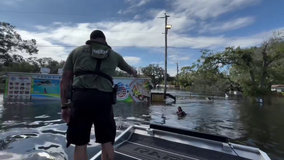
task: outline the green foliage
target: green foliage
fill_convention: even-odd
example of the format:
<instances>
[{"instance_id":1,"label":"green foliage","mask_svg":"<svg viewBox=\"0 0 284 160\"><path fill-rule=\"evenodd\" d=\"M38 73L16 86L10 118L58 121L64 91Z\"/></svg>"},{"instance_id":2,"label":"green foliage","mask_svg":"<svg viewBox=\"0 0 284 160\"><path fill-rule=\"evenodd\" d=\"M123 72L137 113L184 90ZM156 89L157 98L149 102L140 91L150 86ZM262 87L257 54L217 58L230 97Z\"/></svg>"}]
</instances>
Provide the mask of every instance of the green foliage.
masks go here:
<instances>
[{"instance_id":1,"label":"green foliage","mask_svg":"<svg viewBox=\"0 0 284 160\"><path fill-rule=\"evenodd\" d=\"M59 62L49 57L48 58L46 57L44 58L42 58L36 59L36 63L37 61L40 67L50 68L48 69L50 69L50 73L52 74L56 74L58 73L58 69L61 68L63 68L65 61L61 61ZM33 64L35 64L34 62Z\"/></svg>"},{"instance_id":2,"label":"green foliage","mask_svg":"<svg viewBox=\"0 0 284 160\"><path fill-rule=\"evenodd\" d=\"M38 50L36 46L36 41L35 39L27 40L23 40L19 34L15 31L15 27L9 24L10 23L0 22L0 61L2 62L2 66L7 66L11 63L16 62L21 62L23 61L23 57L14 53L19 51L28 53L29 55L36 54L37 54Z\"/></svg>"},{"instance_id":3,"label":"green foliage","mask_svg":"<svg viewBox=\"0 0 284 160\"><path fill-rule=\"evenodd\" d=\"M284 41L283 32L277 32L272 38L265 42L259 47L242 48L228 47L222 52L214 53L208 50L202 51L201 59L197 61L197 64L182 68L182 71L179 76L179 80L181 84L185 84L184 87L190 86L191 89L222 91L225 92L232 90L237 91L243 91L246 96L255 97L263 96L270 93L272 84L284 84Z\"/></svg>"},{"instance_id":4,"label":"green foliage","mask_svg":"<svg viewBox=\"0 0 284 160\"><path fill-rule=\"evenodd\" d=\"M197 62L192 65L181 68L181 72L177 75L178 79L167 74L167 78L168 84L174 85L178 84L184 88L192 90L207 91L219 91L223 92L234 91L241 91L246 95L252 97L260 97L269 94L271 90L271 85L276 84L284 84L284 32L283 31L273 34L275 35L260 46L247 48L233 47L228 47L222 52L215 53L209 50L203 50L201 58ZM31 57L26 59L22 55L14 54L24 52L30 55L37 54L38 50L36 46L36 40L23 40L19 34L15 31L15 27L8 23L0 22L0 72L32 72L37 73L40 71L40 67L45 67L50 68L52 74L57 73L59 68L62 68L65 62L63 61L59 62L48 57L42 58ZM138 72L139 77L150 77L155 88L156 84L162 84L164 81L164 69L158 65L150 64L149 66L136 68ZM123 71L117 70L114 76L121 77L129 77L129 75Z\"/></svg>"},{"instance_id":5,"label":"green foliage","mask_svg":"<svg viewBox=\"0 0 284 160\"><path fill-rule=\"evenodd\" d=\"M51 74L55 74L57 73L59 68L62 68L65 62L63 61L59 62L50 58L39 58L33 57L27 58L25 59L22 55L16 54L14 53L25 53L29 55L37 54L38 50L36 46L36 41L35 39L27 40L23 40L19 34L15 31L15 27L8 23L2 22L0 22L0 71L3 72L30 72L39 73L40 69L40 67L45 67L50 68L50 72Z\"/></svg>"},{"instance_id":6,"label":"green foliage","mask_svg":"<svg viewBox=\"0 0 284 160\"><path fill-rule=\"evenodd\" d=\"M149 66L141 68L141 71L143 74L144 75L150 78L153 84L155 88L157 84L161 84L164 80L164 72L165 72L163 68L158 66L159 65L151 64ZM172 81L176 78L173 77L170 77L169 73L168 75L167 73L167 81Z\"/></svg>"},{"instance_id":7,"label":"green foliage","mask_svg":"<svg viewBox=\"0 0 284 160\"><path fill-rule=\"evenodd\" d=\"M58 69L63 67L65 61L57 62L59 61L54 60L51 58L40 58L38 59L34 57L29 57L31 58L23 59L20 61L13 61L8 64L10 65L5 66L2 64L0 64L0 72L22 72L39 73L40 71L40 67L43 67L50 68L50 74L56 74L58 73ZM44 60L44 64L43 62Z\"/></svg>"}]
</instances>

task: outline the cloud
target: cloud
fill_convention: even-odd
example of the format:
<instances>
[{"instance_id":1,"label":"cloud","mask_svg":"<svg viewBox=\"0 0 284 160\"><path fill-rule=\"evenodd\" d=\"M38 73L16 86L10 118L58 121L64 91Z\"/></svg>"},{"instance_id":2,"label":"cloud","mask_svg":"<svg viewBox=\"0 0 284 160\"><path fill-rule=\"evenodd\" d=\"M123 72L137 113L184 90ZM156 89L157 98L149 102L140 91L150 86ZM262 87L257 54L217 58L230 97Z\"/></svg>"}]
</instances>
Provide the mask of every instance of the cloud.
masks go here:
<instances>
[{"instance_id":1,"label":"cloud","mask_svg":"<svg viewBox=\"0 0 284 160\"><path fill-rule=\"evenodd\" d=\"M131 65L138 65L136 64L140 63L141 59L140 57L126 56L123 57L126 62Z\"/></svg>"},{"instance_id":2,"label":"cloud","mask_svg":"<svg viewBox=\"0 0 284 160\"><path fill-rule=\"evenodd\" d=\"M150 2L152 0L125 0L125 2L130 4L131 6L129 7L133 8L136 7L140 7Z\"/></svg>"},{"instance_id":3,"label":"cloud","mask_svg":"<svg viewBox=\"0 0 284 160\"><path fill-rule=\"evenodd\" d=\"M247 26L253 24L255 19L252 17L241 17L243 18L238 18L230 21L224 22L220 22L209 24L204 24L202 25L202 29L199 30L199 33L204 33L208 32L213 33L218 33L227 31L234 30Z\"/></svg>"},{"instance_id":4,"label":"cloud","mask_svg":"<svg viewBox=\"0 0 284 160\"><path fill-rule=\"evenodd\" d=\"M40 58L47 57L51 57L56 60L60 61L61 60L65 60L71 49L63 46L58 46L53 43L47 39L43 35L46 33L39 33L31 32L23 30L18 30L18 32L22 37L24 39L36 39L39 52L36 56L36 57ZM29 55L27 54L20 54L23 55L25 57L29 57Z\"/></svg>"},{"instance_id":5,"label":"cloud","mask_svg":"<svg viewBox=\"0 0 284 160\"><path fill-rule=\"evenodd\" d=\"M176 61L174 62L189 60L190 58L190 56L182 56L179 54L172 54L174 55L169 55L169 60L172 61Z\"/></svg>"},{"instance_id":6,"label":"cloud","mask_svg":"<svg viewBox=\"0 0 284 160\"><path fill-rule=\"evenodd\" d=\"M129 13L135 11L135 9L136 9L145 5L151 1L152 0L125 0L126 3L130 5L129 6L127 9L121 10L118 11L118 14L124 14Z\"/></svg>"},{"instance_id":7,"label":"cloud","mask_svg":"<svg viewBox=\"0 0 284 160\"><path fill-rule=\"evenodd\" d=\"M269 37L273 31L281 29L279 28L252 35L230 37L223 35L211 36L199 34L194 36L190 34L196 31L205 32L218 33L235 29L246 26L253 22L255 18L249 17L245 17L239 18L226 22L205 23L206 21L200 20L199 18L207 19L217 17L225 13L252 5L261 0L200 0L196 1L190 0L175 0L170 3L170 7L176 7L168 11L170 16L169 21L173 26L169 33L169 60L172 64L177 61L188 61L192 58L188 50L198 50L205 49L220 50L230 46L235 46L248 47L261 44L265 40L264 37ZM126 47L141 48L164 53L164 23L164 19L156 18L164 15L165 10L151 8L145 11L152 14L151 17L142 21L139 19L133 19L122 21L117 20L112 22L108 20L91 23L71 23L55 22L47 26L36 25L30 30L18 28L17 31L21 34L23 39L36 39L39 50L38 57L51 57L57 60L65 60L68 54L77 46L84 44L93 29L99 29L103 30L107 38L108 43L116 50ZM134 56L132 57L125 57L131 65L139 64L144 59ZM135 0L127 3L143 6L151 1L140 3ZM204 22L204 28L198 28ZM158 61L154 59L150 61Z\"/></svg>"},{"instance_id":8,"label":"cloud","mask_svg":"<svg viewBox=\"0 0 284 160\"><path fill-rule=\"evenodd\" d=\"M119 47L121 48L126 47L133 47L153 49L160 47L160 50L163 51L164 43L164 35L160 33L163 28L158 19L153 20L149 20L145 22L134 21L114 22L107 21L103 22L93 23L63 24L46 26L38 29L46 29L44 30L37 30L29 31L21 29L17 29L22 36L23 39L36 39L40 51L38 55L40 57L48 56L57 59L65 59L68 53L77 46L84 44L89 37L89 35L94 28L102 29L105 33L109 44L115 49ZM264 37L269 37L273 31L280 29L279 27L277 29L253 35L231 37L219 36L192 36L173 31L171 35L176 38L171 39L173 45L169 45L169 48L174 47L178 48L181 47L186 47L194 49L222 49L229 46L235 46L248 47L261 44L265 40ZM189 59L186 57L176 57L172 56L172 59L176 60ZM182 22L175 24L180 26L184 23Z\"/></svg>"},{"instance_id":9,"label":"cloud","mask_svg":"<svg viewBox=\"0 0 284 160\"><path fill-rule=\"evenodd\" d=\"M210 18L214 18L228 12L232 12L236 10L242 9L248 6L254 5L261 1L262 0L197 0L175 0L173 3L173 8L174 8L176 12L182 12L182 13L190 16L199 18L204 20Z\"/></svg>"},{"instance_id":10,"label":"cloud","mask_svg":"<svg viewBox=\"0 0 284 160\"><path fill-rule=\"evenodd\" d=\"M176 76L177 72L177 68L175 67L168 67L167 71L170 76Z\"/></svg>"},{"instance_id":11,"label":"cloud","mask_svg":"<svg viewBox=\"0 0 284 160\"><path fill-rule=\"evenodd\" d=\"M47 30L48 28L48 27L40 25L35 25L34 27L39 30Z\"/></svg>"},{"instance_id":12,"label":"cloud","mask_svg":"<svg viewBox=\"0 0 284 160\"><path fill-rule=\"evenodd\" d=\"M189 47L193 49L209 49L213 50L220 49L224 49L225 47L234 46L239 46L244 48L248 47L255 46L262 44L264 40L270 37L274 31L280 30L280 28L278 28L272 30L252 35L242 36L226 37L222 35L218 36L198 36L192 37L176 34L171 35L177 38L173 39L175 46L176 47Z\"/></svg>"}]
</instances>

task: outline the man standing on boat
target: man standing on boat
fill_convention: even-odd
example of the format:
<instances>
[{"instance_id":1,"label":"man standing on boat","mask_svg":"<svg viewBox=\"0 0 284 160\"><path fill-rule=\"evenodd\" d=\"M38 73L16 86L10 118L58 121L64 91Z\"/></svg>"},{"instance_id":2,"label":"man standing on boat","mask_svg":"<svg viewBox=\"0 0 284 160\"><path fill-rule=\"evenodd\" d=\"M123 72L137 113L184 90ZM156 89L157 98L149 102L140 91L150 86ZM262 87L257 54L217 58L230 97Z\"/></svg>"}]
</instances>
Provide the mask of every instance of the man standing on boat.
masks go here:
<instances>
[{"instance_id":1,"label":"man standing on boat","mask_svg":"<svg viewBox=\"0 0 284 160\"><path fill-rule=\"evenodd\" d=\"M112 50L110 46L106 43L106 38L103 32L99 30L96 30L91 33L90 38L85 45L75 48L69 55L63 69L62 79L60 83L61 99L61 111L62 119L68 124L67 135L67 147L71 144L75 144L74 160L87 160L87 145L90 140L90 133L93 123L95 127L96 142L102 144L102 160L114 160L114 153L113 144L116 133L116 128L112 106L114 104L113 83L111 75L114 75L116 67L117 67L136 77L138 72L127 64L121 55ZM68 97L69 85L72 81L71 112L69 109Z\"/></svg>"}]
</instances>

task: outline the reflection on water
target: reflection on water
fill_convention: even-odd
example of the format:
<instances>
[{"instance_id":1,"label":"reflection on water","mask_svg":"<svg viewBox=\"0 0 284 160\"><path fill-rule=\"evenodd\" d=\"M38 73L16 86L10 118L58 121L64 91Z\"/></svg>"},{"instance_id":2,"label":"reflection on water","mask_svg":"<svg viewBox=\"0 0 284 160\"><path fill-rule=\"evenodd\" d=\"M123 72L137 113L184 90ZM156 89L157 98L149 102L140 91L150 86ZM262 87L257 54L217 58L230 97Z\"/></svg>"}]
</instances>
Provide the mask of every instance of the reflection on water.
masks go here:
<instances>
[{"instance_id":1,"label":"reflection on water","mask_svg":"<svg viewBox=\"0 0 284 160\"><path fill-rule=\"evenodd\" d=\"M144 103L119 103L114 106L114 112L117 125L117 135L130 125L137 124L149 124L149 122L159 123L177 127L190 129L207 133L222 135L232 138L234 142L257 147L268 153L271 158L279 160L284 157L284 129L284 110L283 103L278 105L265 105L261 106L252 104L244 101L217 99L213 101L192 101L184 98L178 100L176 104L164 106L165 105L157 105L149 106ZM72 160L72 153L74 148L72 145L66 150L65 135L66 125L60 120L60 112L59 101L38 101L28 104L0 104L0 159L21 159L26 160L41 159L41 160L58 158L59 159L67 159ZM100 150L100 146L96 142L93 130L91 140L88 146L88 153L90 157ZM177 106L181 106L188 115L180 119L176 116Z\"/></svg>"}]
</instances>

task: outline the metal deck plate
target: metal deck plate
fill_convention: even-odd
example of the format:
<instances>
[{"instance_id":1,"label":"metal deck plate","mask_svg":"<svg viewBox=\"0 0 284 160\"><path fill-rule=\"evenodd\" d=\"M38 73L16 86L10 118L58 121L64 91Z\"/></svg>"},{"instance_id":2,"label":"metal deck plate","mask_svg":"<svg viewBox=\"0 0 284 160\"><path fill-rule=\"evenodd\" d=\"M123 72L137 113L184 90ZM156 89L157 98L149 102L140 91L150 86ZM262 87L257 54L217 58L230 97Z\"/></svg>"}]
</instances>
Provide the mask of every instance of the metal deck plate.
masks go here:
<instances>
[{"instance_id":1,"label":"metal deck plate","mask_svg":"<svg viewBox=\"0 0 284 160\"><path fill-rule=\"evenodd\" d=\"M128 155L126 155L122 153L116 151L115 154L115 160L140 160L134 157L132 157Z\"/></svg>"},{"instance_id":2,"label":"metal deck plate","mask_svg":"<svg viewBox=\"0 0 284 160\"><path fill-rule=\"evenodd\" d=\"M115 150L122 153L142 160L249 160L247 159L232 155L204 149L196 147L164 140L152 137L144 136L136 134L133 134L129 140ZM115 159L119 159L117 156ZM123 160L125 159L120 159Z\"/></svg>"},{"instance_id":3,"label":"metal deck plate","mask_svg":"<svg viewBox=\"0 0 284 160\"><path fill-rule=\"evenodd\" d=\"M125 142L115 149L115 160L248 160L248 159L228 154L210 150L200 148L188 145L178 143L174 142L153 137L145 136L138 134L133 133L129 140ZM96 160L100 160L99 156Z\"/></svg>"},{"instance_id":4,"label":"metal deck plate","mask_svg":"<svg viewBox=\"0 0 284 160\"><path fill-rule=\"evenodd\" d=\"M117 151L131 156L141 160L161 160L159 159L166 160L196 160L198 159L191 158L186 156L180 155L163 150L159 149L151 148L153 147L142 146L138 144L134 144L130 142L127 142L117 149ZM115 157L115 158L120 160L119 157ZM123 158L122 160L124 160Z\"/></svg>"}]
</instances>

